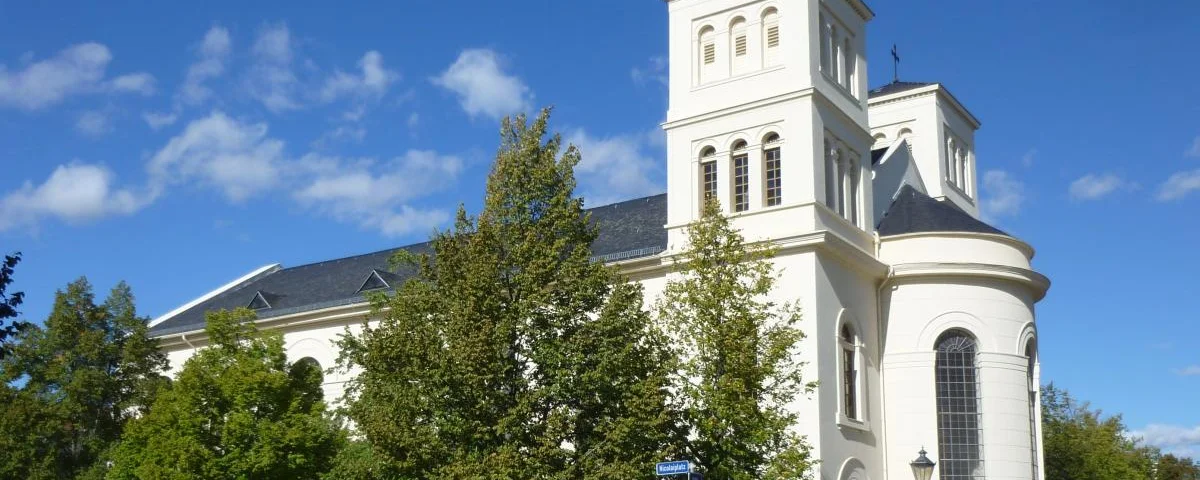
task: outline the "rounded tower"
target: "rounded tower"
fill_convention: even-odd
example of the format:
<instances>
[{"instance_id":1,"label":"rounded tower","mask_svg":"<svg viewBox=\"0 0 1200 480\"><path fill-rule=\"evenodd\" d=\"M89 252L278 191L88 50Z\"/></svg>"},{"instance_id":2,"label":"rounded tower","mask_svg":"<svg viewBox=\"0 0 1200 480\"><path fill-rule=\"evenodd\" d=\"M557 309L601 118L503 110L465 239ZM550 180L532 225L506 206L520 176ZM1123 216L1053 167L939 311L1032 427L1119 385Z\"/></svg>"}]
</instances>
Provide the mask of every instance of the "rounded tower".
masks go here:
<instances>
[{"instance_id":1,"label":"rounded tower","mask_svg":"<svg viewBox=\"0 0 1200 480\"><path fill-rule=\"evenodd\" d=\"M923 446L937 463L938 479L1040 479L1041 450L1034 304L1046 294L1050 280L1031 269L1033 249L1027 244L972 217L946 201L938 201L908 186L902 188L879 227L881 260L892 266L879 294L885 336L882 363L888 472L902 472Z\"/></svg>"}]
</instances>

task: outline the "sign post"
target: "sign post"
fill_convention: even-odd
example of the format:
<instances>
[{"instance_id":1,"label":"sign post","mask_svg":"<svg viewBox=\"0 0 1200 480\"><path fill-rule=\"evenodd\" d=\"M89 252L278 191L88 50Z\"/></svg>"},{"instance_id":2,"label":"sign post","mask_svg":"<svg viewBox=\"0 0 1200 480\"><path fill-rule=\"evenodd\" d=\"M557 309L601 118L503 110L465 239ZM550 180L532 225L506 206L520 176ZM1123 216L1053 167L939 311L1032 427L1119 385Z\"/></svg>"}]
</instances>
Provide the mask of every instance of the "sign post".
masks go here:
<instances>
[{"instance_id":1,"label":"sign post","mask_svg":"<svg viewBox=\"0 0 1200 480\"><path fill-rule=\"evenodd\" d=\"M687 475L690 477L691 467L689 460L681 460L679 461L661 462L656 464L656 476L662 476Z\"/></svg>"}]
</instances>

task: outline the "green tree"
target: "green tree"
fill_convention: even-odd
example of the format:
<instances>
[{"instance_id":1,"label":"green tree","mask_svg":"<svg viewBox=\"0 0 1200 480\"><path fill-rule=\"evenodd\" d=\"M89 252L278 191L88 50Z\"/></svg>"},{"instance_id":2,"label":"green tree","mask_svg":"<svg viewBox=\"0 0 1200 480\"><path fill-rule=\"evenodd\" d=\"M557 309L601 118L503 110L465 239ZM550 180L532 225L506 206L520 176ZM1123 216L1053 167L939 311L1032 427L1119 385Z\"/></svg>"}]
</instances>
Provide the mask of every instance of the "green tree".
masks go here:
<instances>
[{"instance_id":1,"label":"green tree","mask_svg":"<svg viewBox=\"0 0 1200 480\"><path fill-rule=\"evenodd\" d=\"M21 261L21 253L17 252L11 255L5 255L4 260L0 265L0 361L8 354L8 346L6 341L28 325L24 322L12 321L6 326L5 320L16 318L19 314L18 308L23 301L24 292L5 293L13 281L12 277L15 266Z\"/></svg>"},{"instance_id":2,"label":"green tree","mask_svg":"<svg viewBox=\"0 0 1200 480\"><path fill-rule=\"evenodd\" d=\"M400 258L417 265L418 273L392 297L375 297L378 327L364 329L360 336L343 336L343 365L362 369L349 386L349 416L370 442L376 456L394 466L403 478L651 478L654 461L667 454L677 429L668 402L669 359L662 336L643 307L640 285L626 283L613 269L591 259L591 246L598 233L574 193L574 168L581 156L573 145L560 154L561 137L547 134L549 110L545 110L530 124L523 115L503 122L499 150L487 183L485 204L478 218L470 218L460 206L453 229L433 236L431 256Z\"/></svg>"},{"instance_id":3,"label":"green tree","mask_svg":"<svg viewBox=\"0 0 1200 480\"><path fill-rule=\"evenodd\" d=\"M1042 388L1043 444L1045 463L1044 470L1046 480L1119 480L1152 479L1157 453L1155 449L1140 444L1138 440L1131 438L1119 415L1105 417L1100 411L1089 408L1088 404L1079 402L1066 391L1058 388L1051 384Z\"/></svg>"},{"instance_id":4,"label":"green tree","mask_svg":"<svg viewBox=\"0 0 1200 480\"><path fill-rule=\"evenodd\" d=\"M679 259L679 277L668 283L658 306L659 316L666 322L677 341L682 367L675 379L690 435L686 453L702 468L707 479L809 478L813 461L807 441L790 430L798 417L786 408L797 396L810 393L816 385L803 381L795 350L804 336L797 326L801 316L794 305L776 303L767 299L777 278L770 259L775 254L773 248L747 245L714 202L707 202L701 218L687 228L689 246Z\"/></svg>"},{"instance_id":5,"label":"green tree","mask_svg":"<svg viewBox=\"0 0 1200 480\"><path fill-rule=\"evenodd\" d=\"M1190 458L1186 457L1180 457L1170 453L1159 456L1156 463L1154 480L1200 480L1200 465Z\"/></svg>"},{"instance_id":6,"label":"green tree","mask_svg":"<svg viewBox=\"0 0 1200 480\"><path fill-rule=\"evenodd\" d=\"M130 419L143 411L157 392L168 380L160 374L166 369L166 358L147 335L146 319L136 314L133 295L125 283L117 285L103 304L95 304L91 285L82 277L56 294L53 310L43 327L29 326L18 333L10 355L0 362L0 377L5 385L0 404L0 450L7 453L0 458L0 478L60 478L95 477L102 473L101 455L117 441Z\"/></svg>"},{"instance_id":7,"label":"green tree","mask_svg":"<svg viewBox=\"0 0 1200 480\"><path fill-rule=\"evenodd\" d=\"M345 432L326 411L322 396L320 371L308 362L288 363L281 334L256 332L253 311L243 309L208 313L206 331L210 344L187 360L172 386L161 394L146 413L132 422L110 457L112 464L106 479L286 478L291 479L316 479L329 470L334 457L345 442Z\"/></svg>"}]
</instances>

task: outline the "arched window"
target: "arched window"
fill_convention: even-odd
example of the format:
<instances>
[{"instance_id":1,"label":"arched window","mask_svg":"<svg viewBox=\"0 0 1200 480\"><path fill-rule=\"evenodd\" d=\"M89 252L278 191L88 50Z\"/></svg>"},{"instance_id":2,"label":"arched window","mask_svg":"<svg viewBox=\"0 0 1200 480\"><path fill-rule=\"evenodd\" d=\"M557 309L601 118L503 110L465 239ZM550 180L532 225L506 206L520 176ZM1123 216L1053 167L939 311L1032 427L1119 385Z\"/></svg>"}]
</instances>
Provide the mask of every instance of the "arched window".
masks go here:
<instances>
[{"instance_id":1,"label":"arched window","mask_svg":"<svg viewBox=\"0 0 1200 480\"><path fill-rule=\"evenodd\" d=\"M701 152L699 162L700 167L701 197L702 206L709 201L717 198L717 172L716 149L710 146L704 148Z\"/></svg>"},{"instance_id":2,"label":"arched window","mask_svg":"<svg viewBox=\"0 0 1200 480\"><path fill-rule=\"evenodd\" d=\"M765 66L771 66L776 65L778 56L777 52L781 42L781 36L778 11L774 7L770 7L763 12L761 20L762 36L762 42L764 53L763 57Z\"/></svg>"},{"instance_id":3,"label":"arched window","mask_svg":"<svg viewBox=\"0 0 1200 480\"><path fill-rule=\"evenodd\" d=\"M1033 479L1039 479L1039 463L1038 446L1039 442L1038 427L1039 423L1038 414L1040 410L1040 405L1038 397L1039 386L1035 376L1036 354L1036 341L1031 339L1027 344L1025 354L1027 358L1027 372L1029 419L1031 466Z\"/></svg>"},{"instance_id":4,"label":"arched window","mask_svg":"<svg viewBox=\"0 0 1200 480\"><path fill-rule=\"evenodd\" d=\"M839 337L841 369L842 399L841 409L844 416L849 419L857 421L861 420L859 404L859 383L858 348L859 342L854 330L846 321L841 327Z\"/></svg>"},{"instance_id":5,"label":"arched window","mask_svg":"<svg viewBox=\"0 0 1200 480\"><path fill-rule=\"evenodd\" d=\"M825 194L826 192L825 204L832 210L839 211L840 185L837 180L839 167L839 160L836 142L827 138L824 140L825 164Z\"/></svg>"},{"instance_id":6,"label":"arched window","mask_svg":"<svg viewBox=\"0 0 1200 480\"><path fill-rule=\"evenodd\" d=\"M740 212L748 210L749 206L749 164L747 147L747 143L743 140L738 140L733 145L731 149L732 185L732 200L731 204L734 212Z\"/></svg>"},{"instance_id":7,"label":"arched window","mask_svg":"<svg viewBox=\"0 0 1200 480\"><path fill-rule=\"evenodd\" d=\"M730 24L729 51L732 52L731 59L731 75L737 75L748 71L750 66L750 60L746 20L740 16L733 19Z\"/></svg>"},{"instance_id":8,"label":"arched window","mask_svg":"<svg viewBox=\"0 0 1200 480\"><path fill-rule=\"evenodd\" d=\"M853 224L859 227L859 196L860 174L861 168L859 160L856 155L847 155L846 160L842 163L845 165L844 186L845 198L844 202L845 206L845 210L842 215Z\"/></svg>"},{"instance_id":9,"label":"arched window","mask_svg":"<svg viewBox=\"0 0 1200 480\"><path fill-rule=\"evenodd\" d=\"M836 170L837 175L836 180L837 189L840 198L837 204L837 213L845 219L847 216L847 198L845 197L849 164L849 159L845 151L839 146L835 157L837 161Z\"/></svg>"},{"instance_id":10,"label":"arched window","mask_svg":"<svg viewBox=\"0 0 1200 480\"><path fill-rule=\"evenodd\" d=\"M940 480L971 480L984 478L980 426L980 404L977 362L977 344L974 336L959 330L952 330L942 335L937 342L935 375L936 381L936 400L939 452Z\"/></svg>"},{"instance_id":11,"label":"arched window","mask_svg":"<svg viewBox=\"0 0 1200 480\"><path fill-rule=\"evenodd\" d=\"M704 83L710 81L714 78L714 72L716 64L716 38L715 29L711 26L704 26L699 32L697 47L698 58L697 58L699 78L697 83Z\"/></svg>"},{"instance_id":12,"label":"arched window","mask_svg":"<svg viewBox=\"0 0 1200 480\"><path fill-rule=\"evenodd\" d=\"M966 163L964 150L960 144L955 150L956 173L955 180L958 187L965 189L965 177L964 172Z\"/></svg>"},{"instance_id":13,"label":"arched window","mask_svg":"<svg viewBox=\"0 0 1200 480\"><path fill-rule=\"evenodd\" d=\"M841 85L849 91L852 95L857 96L854 84L854 78L856 67L856 58L851 40L848 36L843 39L842 46L843 63L844 73L841 80Z\"/></svg>"},{"instance_id":14,"label":"arched window","mask_svg":"<svg viewBox=\"0 0 1200 480\"><path fill-rule=\"evenodd\" d=\"M782 201L781 150L779 143L781 138L773 132L764 137L763 142L764 201L764 205L768 207L780 205Z\"/></svg>"},{"instance_id":15,"label":"arched window","mask_svg":"<svg viewBox=\"0 0 1200 480\"><path fill-rule=\"evenodd\" d=\"M831 47L830 24L823 11L819 18L820 48L820 70L828 75L832 73L831 60Z\"/></svg>"},{"instance_id":16,"label":"arched window","mask_svg":"<svg viewBox=\"0 0 1200 480\"><path fill-rule=\"evenodd\" d=\"M947 138L946 155L946 166L947 170L946 177L949 182L954 183L956 176L956 161L955 156L956 146L953 138Z\"/></svg>"}]
</instances>

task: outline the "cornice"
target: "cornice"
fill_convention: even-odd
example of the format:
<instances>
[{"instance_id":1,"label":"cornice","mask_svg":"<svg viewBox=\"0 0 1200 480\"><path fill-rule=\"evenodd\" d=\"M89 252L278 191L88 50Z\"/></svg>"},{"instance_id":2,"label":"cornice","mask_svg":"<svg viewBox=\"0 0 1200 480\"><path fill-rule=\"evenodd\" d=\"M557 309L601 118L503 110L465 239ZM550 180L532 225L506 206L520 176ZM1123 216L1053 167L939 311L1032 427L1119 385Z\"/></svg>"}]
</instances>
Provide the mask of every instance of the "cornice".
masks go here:
<instances>
[{"instance_id":1,"label":"cornice","mask_svg":"<svg viewBox=\"0 0 1200 480\"><path fill-rule=\"evenodd\" d=\"M815 90L814 86L768 98L746 103L680 119L665 122L660 126L665 129L669 129L693 124L748 110L754 109L773 104L792 100L812 96Z\"/></svg>"},{"instance_id":2,"label":"cornice","mask_svg":"<svg viewBox=\"0 0 1200 480\"><path fill-rule=\"evenodd\" d=\"M1003 280L1021 284L1029 288L1034 294L1034 302L1039 301L1044 297L1050 286L1050 280L1040 273L1027 269L1001 265L973 263L941 262L919 262L915 263L897 264L892 266L892 279L918 278L925 277L979 277Z\"/></svg>"},{"instance_id":3,"label":"cornice","mask_svg":"<svg viewBox=\"0 0 1200 480\"><path fill-rule=\"evenodd\" d=\"M881 242L885 243L909 239L914 239L930 237L947 238L961 238L985 240L993 241L1011 246L1020 250L1025 254L1028 259L1032 260L1036 252L1032 246L1025 242L1017 238L1011 236L992 233L968 232L921 232L892 235L881 237Z\"/></svg>"}]
</instances>

